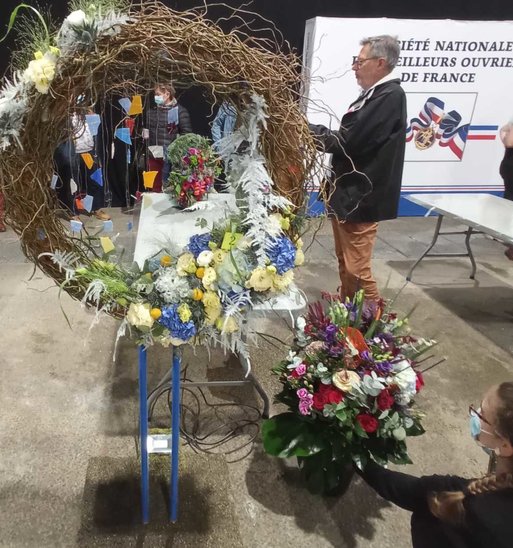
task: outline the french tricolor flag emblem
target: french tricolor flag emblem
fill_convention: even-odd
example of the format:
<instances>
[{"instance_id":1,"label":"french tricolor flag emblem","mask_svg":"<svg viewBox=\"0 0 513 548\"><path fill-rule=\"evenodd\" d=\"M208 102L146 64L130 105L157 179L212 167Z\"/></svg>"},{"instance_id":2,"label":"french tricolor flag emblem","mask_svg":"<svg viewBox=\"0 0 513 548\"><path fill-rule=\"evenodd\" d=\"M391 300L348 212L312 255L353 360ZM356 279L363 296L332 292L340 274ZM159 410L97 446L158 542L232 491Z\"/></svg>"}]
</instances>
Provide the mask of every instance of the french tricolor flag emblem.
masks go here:
<instances>
[{"instance_id":1,"label":"french tricolor flag emblem","mask_svg":"<svg viewBox=\"0 0 513 548\"><path fill-rule=\"evenodd\" d=\"M468 131L467 140L488 140L492 141L496 139L499 129L498 125L470 125Z\"/></svg>"}]
</instances>

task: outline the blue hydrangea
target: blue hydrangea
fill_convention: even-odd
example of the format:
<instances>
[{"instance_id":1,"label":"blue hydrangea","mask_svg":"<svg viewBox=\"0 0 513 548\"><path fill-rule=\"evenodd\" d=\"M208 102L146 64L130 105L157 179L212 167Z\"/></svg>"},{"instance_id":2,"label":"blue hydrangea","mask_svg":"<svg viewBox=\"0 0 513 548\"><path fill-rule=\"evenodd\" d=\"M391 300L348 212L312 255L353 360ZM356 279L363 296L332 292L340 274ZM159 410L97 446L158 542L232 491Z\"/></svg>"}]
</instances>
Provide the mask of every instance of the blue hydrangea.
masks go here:
<instances>
[{"instance_id":1,"label":"blue hydrangea","mask_svg":"<svg viewBox=\"0 0 513 548\"><path fill-rule=\"evenodd\" d=\"M163 307L161 316L158 321L170 331L172 337L178 338L186 341L196 334L196 328L193 322L194 321L182 322L177 311L178 305L174 303L174 305Z\"/></svg>"},{"instance_id":2,"label":"blue hydrangea","mask_svg":"<svg viewBox=\"0 0 513 548\"><path fill-rule=\"evenodd\" d=\"M208 233L206 234L199 234L191 236L188 246L188 250L193 254L196 259L201 252L209 249L208 245L211 239L211 235Z\"/></svg>"},{"instance_id":3,"label":"blue hydrangea","mask_svg":"<svg viewBox=\"0 0 513 548\"><path fill-rule=\"evenodd\" d=\"M267 248L267 254L272 264L276 267L277 273L281 275L294 267L296 255L296 249L295 247L289 238L283 236L281 237L273 238L270 242Z\"/></svg>"}]
</instances>

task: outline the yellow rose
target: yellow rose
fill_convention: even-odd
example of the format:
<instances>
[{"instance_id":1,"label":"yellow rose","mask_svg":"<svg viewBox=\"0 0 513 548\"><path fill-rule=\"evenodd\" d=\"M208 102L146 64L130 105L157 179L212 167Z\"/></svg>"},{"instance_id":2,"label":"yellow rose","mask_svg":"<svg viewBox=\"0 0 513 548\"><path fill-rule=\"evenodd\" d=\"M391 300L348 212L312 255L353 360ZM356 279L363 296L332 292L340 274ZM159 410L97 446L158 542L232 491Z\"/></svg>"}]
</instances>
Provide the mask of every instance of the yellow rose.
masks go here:
<instances>
[{"instance_id":1,"label":"yellow rose","mask_svg":"<svg viewBox=\"0 0 513 548\"><path fill-rule=\"evenodd\" d=\"M181 321L184 323L188 322L191 319L192 313L189 307L186 303L182 303L179 307L178 305L177 311Z\"/></svg>"},{"instance_id":2,"label":"yellow rose","mask_svg":"<svg viewBox=\"0 0 513 548\"><path fill-rule=\"evenodd\" d=\"M251 274L250 278L247 280L246 285L247 288L252 288L256 291L262 292L271 289L273 285L273 278L275 274L262 267L257 267Z\"/></svg>"},{"instance_id":3,"label":"yellow rose","mask_svg":"<svg viewBox=\"0 0 513 548\"><path fill-rule=\"evenodd\" d=\"M235 319L231 316L227 317L227 318L223 317L219 317L216 321L216 328L223 333L229 334L238 331L239 327Z\"/></svg>"},{"instance_id":4,"label":"yellow rose","mask_svg":"<svg viewBox=\"0 0 513 548\"><path fill-rule=\"evenodd\" d=\"M295 266L300 266L304 264L305 258L304 253L301 248L297 248L296 252L295 263L294 261Z\"/></svg>"},{"instance_id":5,"label":"yellow rose","mask_svg":"<svg viewBox=\"0 0 513 548\"><path fill-rule=\"evenodd\" d=\"M192 253L185 253L178 258L176 268L177 272L179 276L186 276L189 274L194 274L196 271L196 262Z\"/></svg>"},{"instance_id":6,"label":"yellow rose","mask_svg":"<svg viewBox=\"0 0 513 548\"><path fill-rule=\"evenodd\" d=\"M302 239L299 236L294 243L297 249L302 249L304 244L303 243Z\"/></svg>"},{"instance_id":7,"label":"yellow rose","mask_svg":"<svg viewBox=\"0 0 513 548\"><path fill-rule=\"evenodd\" d=\"M340 390L344 392L351 392L353 388L359 386L360 382L360 378L358 374L354 371L349 371L343 370L336 373L332 376L332 383Z\"/></svg>"},{"instance_id":8,"label":"yellow rose","mask_svg":"<svg viewBox=\"0 0 513 548\"><path fill-rule=\"evenodd\" d=\"M294 278L294 274L292 270L290 270L281 275L275 274L272 280L272 291L277 292L284 292L292 282Z\"/></svg>"},{"instance_id":9,"label":"yellow rose","mask_svg":"<svg viewBox=\"0 0 513 548\"><path fill-rule=\"evenodd\" d=\"M217 278L217 274L214 268L212 267L208 267L204 269L204 274L202 278L202 282L203 286L207 289L212 289L215 282Z\"/></svg>"},{"instance_id":10,"label":"yellow rose","mask_svg":"<svg viewBox=\"0 0 513 548\"><path fill-rule=\"evenodd\" d=\"M55 75L55 62L52 55L50 54L44 56L38 57L30 62L24 73L24 80L27 81L32 82L40 93L47 94L51 83Z\"/></svg>"},{"instance_id":11,"label":"yellow rose","mask_svg":"<svg viewBox=\"0 0 513 548\"><path fill-rule=\"evenodd\" d=\"M221 313L221 304L219 296L215 292L211 291L206 291L202 299L202 301L205 311L206 319L207 323L213 325Z\"/></svg>"}]
</instances>

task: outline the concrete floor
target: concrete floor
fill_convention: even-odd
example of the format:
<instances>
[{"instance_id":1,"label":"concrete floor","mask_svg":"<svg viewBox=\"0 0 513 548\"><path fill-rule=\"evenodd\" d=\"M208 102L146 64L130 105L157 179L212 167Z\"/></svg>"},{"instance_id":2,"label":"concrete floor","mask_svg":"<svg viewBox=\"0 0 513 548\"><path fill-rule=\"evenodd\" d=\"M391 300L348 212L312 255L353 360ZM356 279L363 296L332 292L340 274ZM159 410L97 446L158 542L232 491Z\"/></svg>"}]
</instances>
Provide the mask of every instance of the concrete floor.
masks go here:
<instances>
[{"instance_id":1,"label":"concrete floor","mask_svg":"<svg viewBox=\"0 0 513 548\"><path fill-rule=\"evenodd\" d=\"M238 437L208 455L198 454L184 444L182 452L181 512L178 525L167 525L165 484L169 465L164 457L152 460L152 523L146 528L139 526L137 459L137 354L131 342L121 343L115 363L112 358L117 322L108 318L90 330L92 314L64 295L59 298L55 285L24 260L14 233L0 234L0 353L2 360L0 399L0 547L144 546L287 547L291 545L352 548L401 548L409 546L409 514L380 500L365 484L355 479L343 498L325 499L310 495L303 489L293 464L264 456L259 441L250 444L257 431L253 407L261 404L251 388L213 389L205 395L210 404L245 403L243 410L230 406L212 408L202 402L199 426L195 421L196 396L186 393L188 429L198 428L198 435L214 430L223 422L247 420ZM408 443L415 464L404 469L412 473L455 473L472 476L483 474L488 460L469 437L467 421L468 403L477 403L488 385L513 377L513 264L504 257L502 244L476 235L473 246L478 262L477 280L468 280L469 266L467 259L428 259L415 270L414 283L405 285L405 272L430 240L434 226L433 218L403 218L381 224L373 268L385 295L392 296L402 289L396 307L405 313L417 305L410 322L415 332L440 341L435 354L447 360L426 375L426 387L418 401L426 413L426 434ZM322 289L334 290L338 283L329 225L322 226L307 254L307 263L297 275L298 285L314 300ZM212 380L240 375L236 364L215 352L208 368L206 353L186 353L187 377ZM260 338L253 365L262 384L272 395L279 387L270 373L270 366L285 353ZM150 385L160 378L168 365L165 352L156 349L149 354ZM280 319L259 320L257 331L288 339L291 335ZM441 237L439 249L453 251L464 244L459 236ZM153 425L165 427L167 414L165 401L159 400ZM125 231L127 217L114 211L116 231ZM206 442L222 438L222 429ZM73 327L69 329L61 306Z\"/></svg>"}]
</instances>

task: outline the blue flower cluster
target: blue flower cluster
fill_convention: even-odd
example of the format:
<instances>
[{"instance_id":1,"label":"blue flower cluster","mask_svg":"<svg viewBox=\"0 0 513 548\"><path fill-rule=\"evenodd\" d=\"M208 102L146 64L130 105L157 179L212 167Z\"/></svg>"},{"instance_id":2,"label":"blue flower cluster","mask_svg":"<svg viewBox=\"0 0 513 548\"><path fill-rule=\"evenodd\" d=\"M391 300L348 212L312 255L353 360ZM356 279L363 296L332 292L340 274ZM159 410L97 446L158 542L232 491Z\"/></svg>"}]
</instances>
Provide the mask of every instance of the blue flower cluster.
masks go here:
<instances>
[{"instance_id":1,"label":"blue flower cluster","mask_svg":"<svg viewBox=\"0 0 513 548\"><path fill-rule=\"evenodd\" d=\"M289 238L283 236L281 237L273 238L270 242L266 250L268 256L271 262L277 268L277 273L281 275L294 267L296 255L296 249L295 247Z\"/></svg>"},{"instance_id":2,"label":"blue flower cluster","mask_svg":"<svg viewBox=\"0 0 513 548\"><path fill-rule=\"evenodd\" d=\"M201 252L209 249L208 245L211 239L211 233L205 234L198 234L191 236L188 246L188 250L193 254L196 259Z\"/></svg>"},{"instance_id":3,"label":"blue flower cluster","mask_svg":"<svg viewBox=\"0 0 513 548\"><path fill-rule=\"evenodd\" d=\"M192 321L186 322L187 323L182 322L177 311L178 305L174 304L163 308L161 318L160 316L159 322L170 330L171 336L186 341L196 334L196 327Z\"/></svg>"}]
</instances>

